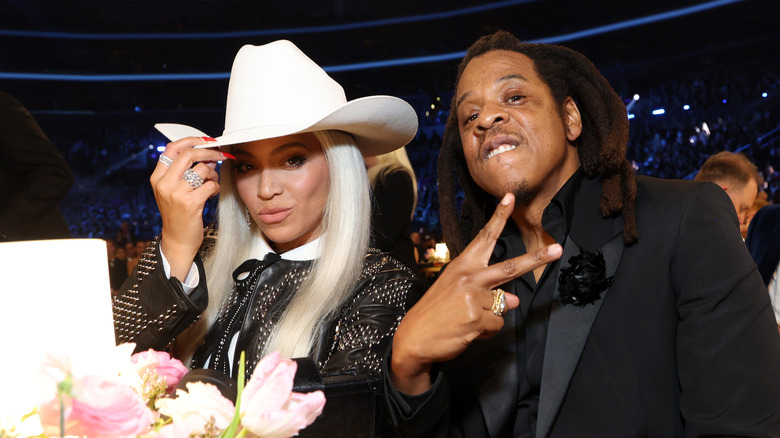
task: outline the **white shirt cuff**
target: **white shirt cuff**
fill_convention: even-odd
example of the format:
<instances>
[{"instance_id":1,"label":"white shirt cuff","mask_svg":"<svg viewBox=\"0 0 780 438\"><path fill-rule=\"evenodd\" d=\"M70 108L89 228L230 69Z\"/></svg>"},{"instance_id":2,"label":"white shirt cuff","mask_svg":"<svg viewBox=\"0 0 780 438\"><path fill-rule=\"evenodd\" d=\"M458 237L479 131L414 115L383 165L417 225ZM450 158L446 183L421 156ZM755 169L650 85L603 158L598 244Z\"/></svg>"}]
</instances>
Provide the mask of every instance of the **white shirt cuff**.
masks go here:
<instances>
[{"instance_id":1,"label":"white shirt cuff","mask_svg":"<svg viewBox=\"0 0 780 438\"><path fill-rule=\"evenodd\" d=\"M185 279L181 281L183 288L184 292L188 295L198 286L199 282L199 273L196 264L193 262L187 275ZM162 259L165 276L169 279L171 277L170 270L171 270L170 265L161 249L160 251Z\"/></svg>"}]
</instances>

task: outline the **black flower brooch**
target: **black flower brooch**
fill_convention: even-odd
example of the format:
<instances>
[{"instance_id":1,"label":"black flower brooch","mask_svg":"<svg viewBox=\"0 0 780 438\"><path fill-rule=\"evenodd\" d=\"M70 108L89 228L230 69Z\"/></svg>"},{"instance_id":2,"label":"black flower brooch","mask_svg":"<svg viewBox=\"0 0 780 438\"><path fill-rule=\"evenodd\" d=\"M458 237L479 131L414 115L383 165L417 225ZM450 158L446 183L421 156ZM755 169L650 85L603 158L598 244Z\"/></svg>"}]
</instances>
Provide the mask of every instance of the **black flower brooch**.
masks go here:
<instances>
[{"instance_id":1,"label":"black flower brooch","mask_svg":"<svg viewBox=\"0 0 780 438\"><path fill-rule=\"evenodd\" d=\"M614 277L606 278L606 263L601 251L593 252L582 250L580 254L571 257L568 262L570 266L561 269L559 276L559 287L563 304L572 304L578 306L584 306L594 302L601 298L601 293L611 285Z\"/></svg>"}]
</instances>

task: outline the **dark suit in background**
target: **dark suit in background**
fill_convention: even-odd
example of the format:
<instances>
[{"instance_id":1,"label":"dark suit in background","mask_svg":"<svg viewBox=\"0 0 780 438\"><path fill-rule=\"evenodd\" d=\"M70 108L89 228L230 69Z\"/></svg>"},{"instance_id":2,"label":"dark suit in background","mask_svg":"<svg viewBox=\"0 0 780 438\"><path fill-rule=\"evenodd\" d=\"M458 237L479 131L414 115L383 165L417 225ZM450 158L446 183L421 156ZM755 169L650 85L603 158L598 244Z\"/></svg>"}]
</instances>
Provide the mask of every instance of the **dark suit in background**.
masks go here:
<instances>
[{"instance_id":1,"label":"dark suit in background","mask_svg":"<svg viewBox=\"0 0 780 438\"><path fill-rule=\"evenodd\" d=\"M769 205L762 208L756 213L751 222L746 239L746 243L751 254L757 265L765 285L768 285L774 272L777 268L780 260L780 205Z\"/></svg>"},{"instance_id":2,"label":"dark suit in background","mask_svg":"<svg viewBox=\"0 0 780 438\"><path fill-rule=\"evenodd\" d=\"M66 238L70 237L68 226L59 209L58 204L68 192L73 184L73 177L67 162L51 142L25 107L12 97L0 91L0 241L31 240Z\"/></svg>"}]
</instances>

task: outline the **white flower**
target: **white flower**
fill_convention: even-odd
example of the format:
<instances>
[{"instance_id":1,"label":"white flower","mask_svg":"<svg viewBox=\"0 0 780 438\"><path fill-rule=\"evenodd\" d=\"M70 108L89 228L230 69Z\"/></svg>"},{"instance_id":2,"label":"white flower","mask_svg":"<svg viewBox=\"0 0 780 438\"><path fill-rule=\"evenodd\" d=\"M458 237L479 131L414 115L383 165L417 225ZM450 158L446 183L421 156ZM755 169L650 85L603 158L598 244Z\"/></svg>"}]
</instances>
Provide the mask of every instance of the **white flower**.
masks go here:
<instances>
[{"instance_id":1,"label":"white flower","mask_svg":"<svg viewBox=\"0 0 780 438\"><path fill-rule=\"evenodd\" d=\"M211 384L200 382L190 382L186 384L187 391L176 389L176 398L165 398L157 400L156 407L160 413L171 418L174 424L186 424L191 433L201 432L213 416L214 423L220 430L224 430L231 422L235 413L235 408L232 402L224 397L220 392L217 387Z\"/></svg>"}]
</instances>

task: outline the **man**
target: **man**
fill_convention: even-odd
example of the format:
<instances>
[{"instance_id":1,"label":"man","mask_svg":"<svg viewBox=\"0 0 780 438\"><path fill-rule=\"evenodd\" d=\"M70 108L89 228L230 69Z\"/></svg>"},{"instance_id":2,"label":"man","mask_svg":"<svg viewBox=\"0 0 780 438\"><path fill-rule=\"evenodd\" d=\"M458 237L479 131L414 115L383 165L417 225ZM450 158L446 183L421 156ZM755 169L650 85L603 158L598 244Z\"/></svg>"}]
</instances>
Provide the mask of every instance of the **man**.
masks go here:
<instances>
[{"instance_id":1,"label":"man","mask_svg":"<svg viewBox=\"0 0 780 438\"><path fill-rule=\"evenodd\" d=\"M756 212L749 228L746 241L748 249L756 264L764 282L767 285L779 331L780 329L780 205L767 205Z\"/></svg>"},{"instance_id":2,"label":"man","mask_svg":"<svg viewBox=\"0 0 780 438\"><path fill-rule=\"evenodd\" d=\"M780 433L780 343L766 290L741 238L729 198L715 185L635 177L625 156L629 127L623 103L591 63L580 54L558 46L521 44L509 33L500 32L476 41L461 63L440 157L439 180L442 221L448 246L457 256L400 324L385 362L386 390L390 420L399 435L427 437L609 437L776 436ZM456 209L456 180L466 193L459 218Z\"/></svg>"},{"instance_id":3,"label":"man","mask_svg":"<svg viewBox=\"0 0 780 438\"><path fill-rule=\"evenodd\" d=\"M70 234L68 226L57 204L67 195L73 183L73 176L67 163L58 150L52 143L26 108L10 95L0 92L0 241L12 241L69 238Z\"/></svg>"},{"instance_id":4,"label":"man","mask_svg":"<svg viewBox=\"0 0 780 438\"><path fill-rule=\"evenodd\" d=\"M694 179L698 181L706 181L715 183L725 190L735 207L739 221L744 221L758 194L758 174L756 166L743 154L723 151L708 158Z\"/></svg>"}]
</instances>

